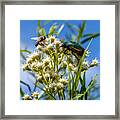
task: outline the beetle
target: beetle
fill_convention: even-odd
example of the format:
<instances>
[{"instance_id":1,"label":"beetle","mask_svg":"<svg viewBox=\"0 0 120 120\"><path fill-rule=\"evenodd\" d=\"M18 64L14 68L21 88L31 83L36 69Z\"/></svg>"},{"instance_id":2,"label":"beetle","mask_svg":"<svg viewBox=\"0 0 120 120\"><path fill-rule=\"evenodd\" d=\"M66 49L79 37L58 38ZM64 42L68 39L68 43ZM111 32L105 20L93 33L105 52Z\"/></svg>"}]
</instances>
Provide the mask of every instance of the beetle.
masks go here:
<instances>
[{"instance_id":1,"label":"beetle","mask_svg":"<svg viewBox=\"0 0 120 120\"><path fill-rule=\"evenodd\" d=\"M81 46L82 45L76 42L70 41L66 41L62 43L61 47L67 48L66 49L64 52L67 50L71 51L74 56L78 59L83 56L85 49Z\"/></svg>"}]
</instances>

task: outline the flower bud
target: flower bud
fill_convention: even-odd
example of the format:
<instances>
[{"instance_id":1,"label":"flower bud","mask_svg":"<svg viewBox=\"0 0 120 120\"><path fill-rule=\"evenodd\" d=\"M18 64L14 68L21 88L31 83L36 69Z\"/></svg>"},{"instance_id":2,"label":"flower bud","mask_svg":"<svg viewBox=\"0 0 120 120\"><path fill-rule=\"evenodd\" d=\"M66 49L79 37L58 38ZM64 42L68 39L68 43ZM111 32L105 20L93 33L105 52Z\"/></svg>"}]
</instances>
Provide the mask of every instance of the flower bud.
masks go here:
<instances>
[{"instance_id":1,"label":"flower bud","mask_svg":"<svg viewBox=\"0 0 120 120\"><path fill-rule=\"evenodd\" d=\"M30 97L27 93L26 96L25 94L23 98L22 96L23 100L32 100L31 95Z\"/></svg>"}]
</instances>

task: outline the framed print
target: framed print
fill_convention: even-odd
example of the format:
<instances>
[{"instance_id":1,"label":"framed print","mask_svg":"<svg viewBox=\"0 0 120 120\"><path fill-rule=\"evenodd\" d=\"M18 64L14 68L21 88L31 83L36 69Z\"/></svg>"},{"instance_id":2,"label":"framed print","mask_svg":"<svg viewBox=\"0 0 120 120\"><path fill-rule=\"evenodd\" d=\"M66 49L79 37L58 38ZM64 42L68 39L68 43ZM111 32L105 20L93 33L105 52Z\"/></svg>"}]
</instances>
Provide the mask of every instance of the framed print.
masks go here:
<instances>
[{"instance_id":1,"label":"framed print","mask_svg":"<svg viewBox=\"0 0 120 120\"><path fill-rule=\"evenodd\" d=\"M1 85L1 119L55 119L61 118L66 119L114 119L119 119L119 53L119 1L80 1L30 1L2 2L1 5L2 9L1 16Z\"/></svg>"}]
</instances>

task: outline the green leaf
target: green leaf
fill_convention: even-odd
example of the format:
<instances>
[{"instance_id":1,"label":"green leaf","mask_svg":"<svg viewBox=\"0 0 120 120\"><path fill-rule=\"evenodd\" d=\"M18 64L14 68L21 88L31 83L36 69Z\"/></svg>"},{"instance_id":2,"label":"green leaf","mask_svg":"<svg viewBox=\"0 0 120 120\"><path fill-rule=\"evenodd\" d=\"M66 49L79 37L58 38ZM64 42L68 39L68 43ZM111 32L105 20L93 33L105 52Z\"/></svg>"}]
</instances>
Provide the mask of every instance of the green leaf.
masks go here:
<instances>
[{"instance_id":1,"label":"green leaf","mask_svg":"<svg viewBox=\"0 0 120 120\"><path fill-rule=\"evenodd\" d=\"M31 93L31 89L29 85L26 83L22 81L19 82L21 83L28 87L29 92Z\"/></svg>"},{"instance_id":2,"label":"green leaf","mask_svg":"<svg viewBox=\"0 0 120 120\"><path fill-rule=\"evenodd\" d=\"M81 98L84 94L78 94L77 96L73 98L73 100L77 100Z\"/></svg>"},{"instance_id":3,"label":"green leaf","mask_svg":"<svg viewBox=\"0 0 120 120\"><path fill-rule=\"evenodd\" d=\"M23 97L25 93L24 92L20 86L20 93L21 97Z\"/></svg>"},{"instance_id":4,"label":"green leaf","mask_svg":"<svg viewBox=\"0 0 120 120\"><path fill-rule=\"evenodd\" d=\"M89 41L94 38L98 37L100 34L98 33L94 33L96 34L93 34L89 37L85 39L82 41L81 40L81 44L83 44Z\"/></svg>"},{"instance_id":5,"label":"green leaf","mask_svg":"<svg viewBox=\"0 0 120 120\"><path fill-rule=\"evenodd\" d=\"M79 42L81 37L83 36L83 33L85 29L86 23L85 19L82 23L82 24L79 29L78 31L77 42Z\"/></svg>"},{"instance_id":6,"label":"green leaf","mask_svg":"<svg viewBox=\"0 0 120 120\"><path fill-rule=\"evenodd\" d=\"M49 32L49 34L50 36L54 34L56 34L57 25L55 24L54 24L50 27Z\"/></svg>"},{"instance_id":7,"label":"green leaf","mask_svg":"<svg viewBox=\"0 0 120 120\"><path fill-rule=\"evenodd\" d=\"M41 23L40 22L42 21L38 20L38 27L41 28Z\"/></svg>"},{"instance_id":8,"label":"green leaf","mask_svg":"<svg viewBox=\"0 0 120 120\"><path fill-rule=\"evenodd\" d=\"M21 53L26 52L30 54L33 53L31 51L27 50L25 50L21 49L20 51Z\"/></svg>"},{"instance_id":9,"label":"green leaf","mask_svg":"<svg viewBox=\"0 0 120 120\"><path fill-rule=\"evenodd\" d=\"M85 34L81 37L88 37L94 35L92 34Z\"/></svg>"},{"instance_id":10,"label":"green leaf","mask_svg":"<svg viewBox=\"0 0 120 120\"><path fill-rule=\"evenodd\" d=\"M41 21L39 19L38 22L37 33L38 37L41 36L46 36L46 32L44 28L41 26Z\"/></svg>"},{"instance_id":11,"label":"green leaf","mask_svg":"<svg viewBox=\"0 0 120 120\"><path fill-rule=\"evenodd\" d=\"M67 22L66 23L66 24L70 31L75 35L76 35L76 31L78 31L78 27L74 25Z\"/></svg>"},{"instance_id":12,"label":"green leaf","mask_svg":"<svg viewBox=\"0 0 120 120\"><path fill-rule=\"evenodd\" d=\"M85 77L85 73L84 71L83 78L83 86L85 87L86 78Z\"/></svg>"},{"instance_id":13,"label":"green leaf","mask_svg":"<svg viewBox=\"0 0 120 120\"><path fill-rule=\"evenodd\" d=\"M46 36L46 33L44 28L40 28L39 32L40 36Z\"/></svg>"},{"instance_id":14,"label":"green leaf","mask_svg":"<svg viewBox=\"0 0 120 120\"><path fill-rule=\"evenodd\" d=\"M88 85L87 90L87 91L93 89L91 88L95 87L96 80L97 78L97 74L96 74L93 79L92 79Z\"/></svg>"}]
</instances>

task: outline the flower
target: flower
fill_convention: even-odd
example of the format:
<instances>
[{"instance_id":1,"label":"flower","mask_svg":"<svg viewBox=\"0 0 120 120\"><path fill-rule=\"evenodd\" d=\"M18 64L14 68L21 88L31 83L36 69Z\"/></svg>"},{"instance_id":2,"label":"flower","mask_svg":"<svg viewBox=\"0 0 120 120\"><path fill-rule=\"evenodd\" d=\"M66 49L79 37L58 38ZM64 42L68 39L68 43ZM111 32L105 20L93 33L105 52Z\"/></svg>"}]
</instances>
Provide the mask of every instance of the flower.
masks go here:
<instances>
[{"instance_id":1,"label":"flower","mask_svg":"<svg viewBox=\"0 0 120 120\"><path fill-rule=\"evenodd\" d=\"M50 89L52 89L56 87L56 84L55 83L51 83L49 86Z\"/></svg>"},{"instance_id":2,"label":"flower","mask_svg":"<svg viewBox=\"0 0 120 120\"><path fill-rule=\"evenodd\" d=\"M48 57L45 59L43 59L43 63L46 67L50 62L50 58Z\"/></svg>"},{"instance_id":3,"label":"flower","mask_svg":"<svg viewBox=\"0 0 120 120\"><path fill-rule=\"evenodd\" d=\"M31 56L30 54L30 58L34 60L35 59L39 59L40 54L36 52L34 52Z\"/></svg>"},{"instance_id":4,"label":"flower","mask_svg":"<svg viewBox=\"0 0 120 120\"><path fill-rule=\"evenodd\" d=\"M56 73L54 73L53 77L54 78L52 79L58 81L56 80L60 79L60 76Z\"/></svg>"},{"instance_id":5,"label":"flower","mask_svg":"<svg viewBox=\"0 0 120 120\"><path fill-rule=\"evenodd\" d=\"M60 47L59 50L60 53L62 53L64 49L63 47Z\"/></svg>"},{"instance_id":6,"label":"flower","mask_svg":"<svg viewBox=\"0 0 120 120\"><path fill-rule=\"evenodd\" d=\"M49 38L52 44L54 42L56 38L54 36L50 36L50 38Z\"/></svg>"},{"instance_id":7,"label":"flower","mask_svg":"<svg viewBox=\"0 0 120 120\"><path fill-rule=\"evenodd\" d=\"M69 63L68 68L69 70L73 71L74 69L74 68L73 64Z\"/></svg>"},{"instance_id":8,"label":"flower","mask_svg":"<svg viewBox=\"0 0 120 120\"><path fill-rule=\"evenodd\" d=\"M41 50L47 54L49 54L49 51L47 47L46 47Z\"/></svg>"},{"instance_id":9,"label":"flower","mask_svg":"<svg viewBox=\"0 0 120 120\"><path fill-rule=\"evenodd\" d=\"M64 85L60 82L59 81L56 85L57 89L60 90L64 88Z\"/></svg>"},{"instance_id":10,"label":"flower","mask_svg":"<svg viewBox=\"0 0 120 120\"><path fill-rule=\"evenodd\" d=\"M26 70L30 70L29 64L24 64L22 67L24 72L25 69Z\"/></svg>"},{"instance_id":11,"label":"flower","mask_svg":"<svg viewBox=\"0 0 120 120\"><path fill-rule=\"evenodd\" d=\"M56 40L55 40L53 44L56 45L57 48L61 43L60 41Z\"/></svg>"},{"instance_id":12,"label":"flower","mask_svg":"<svg viewBox=\"0 0 120 120\"><path fill-rule=\"evenodd\" d=\"M25 100L32 100L31 96L30 96L27 94L26 94L22 97L24 101Z\"/></svg>"},{"instance_id":13,"label":"flower","mask_svg":"<svg viewBox=\"0 0 120 120\"><path fill-rule=\"evenodd\" d=\"M27 58L26 62L28 63L32 63L33 61L33 59L31 58Z\"/></svg>"},{"instance_id":14,"label":"flower","mask_svg":"<svg viewBox=\"0 0 120 120\"><path fill-rule=\"evenodd\" d=\"M38 99L39 93L37 91L32 93L32 97L36 98L37 99Z\"/></svg>"},{"instance_id":15,"label":"flower","mask_svg":"<svg viewBox=\"0 0 120 120\"><path fill-rule=\"evenodd\" d=\"M34 71L38 71L43 69L43 63L39 62L33 62L31 65L31 69Z\"/></svg>"},{"instance_id":16,"label":"flower","mask_svg":"<svg viewBox=\"0 0 120 120\"><path fill-rule=\"evenodd\" d=\"M69 82L65 79L62 78L58 81L64 85L65 85Z\"/></svg>"},{"instance_id":17,"label":"flower","mask_svg":"<svg viewBox=\"0 0 120 120\"><path fill-rule=\"evenodd\" d=\"M89 56L89 55L91 52L89 50L85 50L85 57Z\"/></svg>"},{"instance_id":18,"label":"flower","mask_svg":"<svg viewBox=\"0 0 120 120\"><path fill-rule=\"evenodd\" d=\"M27 58L27 63L32 63L34 61L39 59L40 55L40 53L36 52L32 54Z\"/></svg>"},{"instance_id":19,"label":"flower","mask_svg":"<svg viewBox=\"0 0 120 120\"><path fill-rule=\"evenodd\" d=\"M49 44L47 47L48 50L53 50L53 44Z\"/></svg>"},{"instance_id":20,"label":"flower","mask_svg":"<svg viewBox=\"0 0 120 120\"><path fill-rule=\"evenodd\" d=\"M44 77L46 77L44 78L48 80L50 78L50 74L49 73L45 73Z\"/></svg>"},{"instance_id":21,"label":"flower","mask_svg":"<svg viewBox=\"0 0 120 120\"><path fill-rule=\"evenodd\" d=\"M39 45L35 48L38 50L42 50L44 48L40 45Z\"/></svg>"},{"instance_id":22,"label":"flower","mask_svg":"<svg viewBox=\"0 0 120 120\"><path fill-rule=\"evenodd\" d=\"M40 74L38 77L37 75L37 80L40 82L42 82L43 78Z\"/></svg>"},{"instance_id":23,"label":"flower","mask_svg":"<svg viewBox=\"0 0 120 120\"><path fill-rule=\"evenodd\" d=\"M84 60L82 63L82 68L83 70L87 70L89 66L88 63L89 62Z\"/></svg>"},{"instance_id":24,"label":"flower","mask_svg":"<svg viewBox=\"0 0 120 120\"><path fill-rule=\"evenodd\" d=\"M97 66L99 62L98 61L96 58L94 59L93 59L91 64L90 65L91 67L96 66Z\"/></svg>"},{"instance_id":25,"label":"flower","mask_svg":"<svg viewBox=\"0 0 120 120\"><path fill-rule=\"evenodd\" d=\"M36 67L40 70L44 69L43 68L43 63L39 62L37 62Z\"/></svg>"}]
</instances>

